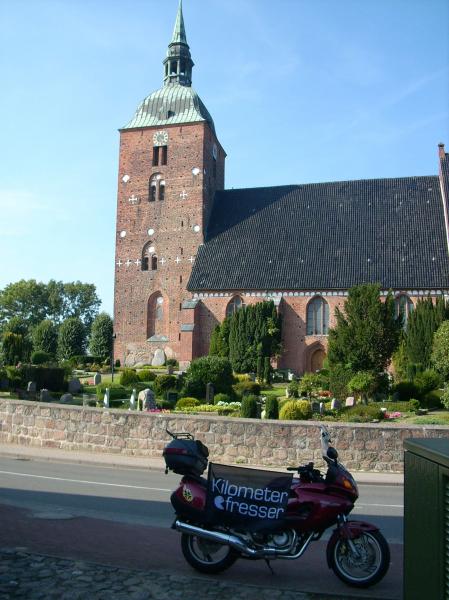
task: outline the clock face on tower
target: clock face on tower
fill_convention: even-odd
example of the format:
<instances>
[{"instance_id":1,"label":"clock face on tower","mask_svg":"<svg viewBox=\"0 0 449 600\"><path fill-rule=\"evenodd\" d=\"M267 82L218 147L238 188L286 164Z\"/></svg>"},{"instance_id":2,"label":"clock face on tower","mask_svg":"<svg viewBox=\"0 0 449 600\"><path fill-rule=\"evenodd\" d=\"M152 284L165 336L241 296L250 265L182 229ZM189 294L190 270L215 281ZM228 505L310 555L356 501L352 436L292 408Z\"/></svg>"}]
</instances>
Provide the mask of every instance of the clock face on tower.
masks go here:
<instances>
[{"instance_id":1,"label":"clock face on tower","mask_svg":"<svg viewBox=\"0 0 449 600\"><path fill-rule=\"evenodd\" d=\"M165 131L159 131L153 134L153 142L155 146L162 146L167 144L168 140L168 133Z\"/></svg>"}]
</instances>

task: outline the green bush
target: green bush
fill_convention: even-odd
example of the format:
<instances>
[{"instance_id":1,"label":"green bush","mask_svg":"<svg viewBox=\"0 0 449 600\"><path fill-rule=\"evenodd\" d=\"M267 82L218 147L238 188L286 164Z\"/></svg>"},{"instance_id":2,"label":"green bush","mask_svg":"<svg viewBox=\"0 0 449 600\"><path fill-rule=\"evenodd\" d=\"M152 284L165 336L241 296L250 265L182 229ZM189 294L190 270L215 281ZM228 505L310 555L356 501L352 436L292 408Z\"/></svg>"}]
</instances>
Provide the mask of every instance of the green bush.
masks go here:
<instances>
[{"instance_id":1,"label":"green bush","mask_svg":"<svg viewBox=\"0 0 449 600\"><path fill-rule=\"evenodd\" d=\"M173 405L173 403L165 399L157 399L156 402L156 406L161 409L170 410L174 408Z\"/></svg>"},{"instance_id":2,"label":"green bush","mask_svg":"<svg viewBox=\"0 0 449 600\"><path fill-rule=\"evenodd\" d=\"M215 356L207 356L193 360L185 375L184 384L184 391L185 395L201 398L205 398L206 394L206 385L210 382L214 387L215 393L223 393L232 394L232 385L234 382L234 377L232 371L231 364L228 359Z\"/></svg>"},{"instance_id":3,"label":"green bush","mask_svg":"<svg viewBox=\"0 0 449 600\"><path fill-rule=\"evenodd\" d=\"M278 419L279 417L279 403L277 398L272 396L268 396L265 405L265 418L270 419Z\"/></svg>"},{"instance_id":4,"label":"green bush","mask_svg":"<svg viewBox=\"0 0 449 600\"><path fill-rule=\"evenodd\" d=\"M121 363L120 359L116 359L114 365L116 368L120 368L121 367Z\"/></svg>"},{"instance_id":5,"label":"green bush","mask_svg":"<svg viewBox=\"0 0 449 600\"><path fill-rule=\"evenodd\" d=\"M33 352L31 356L31 363L35 365L42 365L42 364L50 362L53 358L53 356L47 352L38 350L38 351Z\"/></svg>"},{"instance_id":6,"label":"green bush","mask_svg":"<svg viewBox=\"0 0 449 600\"><path fill-rule=\"evenodd\" d=\"M443 392L440 399L441 403L444 407L445 408L449 410L449 385L446 384Z\"/></svg>"},{"instance_id":7,"label":"green bush","mask_svg":"<svg viewBox=\"0 0 449 600\"><path fill-rule=\"evenodd\" d=\"M394 401L376 402L370 405L379 408L386 408L388 412L415 412L420 406L420 402L416 399L411 399L407 401Z\"/></svg>"},{"instance_id":8,"label":"green bush","mask_svg":"<svg viewBox=\"0 0 449 600\"><path fill-rule=\"evenodd\" d=\"M176 390L177 386L177 379L175 375L160 374L162 375L157 376L153 383L153 388L156 396L161 397L165 396L166 392L172 390Z\"/></svg>"},{"instance_id":9,"label":"green bush","mask_svg":"<svg viewBox=\"0 0 449 600\"><path fill-rule=\"evenodd\" d=\"M413 381L414 385L418 388L421 396L423 396L429 392L436 389L440 387L442 382L441 377L434 369L428 369L418 374L417 374Z\"/></svg>"},{"instance_id":10,"label":"green bush","mask_svg":"<svg viewBox=\"0 0 449 600\"><path fill-rule=\"evenodd\" d=\"M300 393L299 390L299 382L296 380L294 380L289 383L287 390L288 388L289 397L292 398L298 398Z\"/></svg>"},{"instance_id":11,"label":"green bush","mask_svg":"<svg viewBox=\"0 0 449 600\"><path fill-rule=\"evenodd\" d=\"M71 358L71 360L74 364L82 366L91 365L95 363L97 364L102 362L102 358L98 356L84 355L76 355Z\"/></svg>"},{"instance_id":12,"label":"green bush","mask_svg":"<svg viewBox=\"0 0 449 600\"><path fill-rule=\"evenodd\" d=\"M279 414L279 420L309 420L312 416L312 411L311 406L309 401L305 400L290 400L285 402L281 408Z\"/></svg>"},{"instance_id":13,"label":"green bush","mask_svg":"<svg viewBox=\"0 0 449 600\"><path fill-rule=\"evenodd\" d=\"M200 401L198 399L191 397L184 397L177 400L175 408L178 409L182 409L188 407L195 407L200 405Z\"/></svg>"},{"instance_id":14,"label":"green bush","mask_svg":"<svg viewBox=\"0 0 449 600\"><path fill-rule=\"evenodd\" d=\"M334 397L339 400L343 402L347 396L349 396L348 384L354 375L354 373L349 369L341 365L334 365L329 370L329 389Z\"/></svg>"},{"instance_id":15,"label":"green bush","mask_svg":"<svg viewBox=\"0 0 449 600\"><path fill-rule=\"evenodd\" d=\"M150 382L155 380L157 376L152 370L148 369L143 369L137 372L137 374L140 381L146 381Z\"/></svg>"},{"instance_id":16,"label":"green bush","mask_svg":"<svg viewBox=\"0 0 449 600\"><path fill-rule=\"evenodd\" d=\"M214 396L214 404L218 404L220 402L227 403L231 402L231 399L229 395L227 394L221 393L219 393Z\"/></svg>"},{"instance_id":17,"label":"green bush","mask_svg":"<svg viewBox=\"0 0 449 600\"><path fill-rule=\"evenodd\" d=\"M177 360L173 358L170 358L166 360L166 367L171 366L175 368L176 368L180 365L179 364Z\"/></svg>"},{"instance_id":18,"label":"green bush","mask_svg":"<svg viewBox=\"0 0 449 600\"><path fill-rule=\"evenodd\" d=\"M241 407L240 412L242 418L259 418L259 408L258 397L254 395L244 395L242 399Z\"/></svg>"},{"instance_id":19,"label":"green bush","mask_svg":"<svg viewBox=\"0 0 449 600\"><path fill-rule=\"evenodd\" d=\"M120 377L120 385L125 386L126 386L139 382L140 380L137 373L135 369L126 368L121 372Z\"/></svg>"},{"instance_id":20,"label":"green bush","mask_svg":"<svg viewBox=\"0 0 449 600\"><path fill-rule=\"evenodd\" d=\"M132 393L126 388L120 384L111 383L103 384L103 383L96 386L96 391L97 399L101 402L103 401L106 388L109 388L110 392L109 396L110 400L128 399Z\"/></svg>"},{"instance_id":21,"label":"green bush","mask_svg":"<svg viewBox=\"0 0 449 600\"><path fill-rule=\"evenodd\" d=\"M63 321L59 328L57 350L58 358L61 360L71 359L72 357L84 354L86 339L86 329L82 321L77 317L70 317Z\"/></svg>"},{"instance_id":22,"label":"green bush","mask_svg":"<svg viewBox=\"0 0 449 600\"><path fill-rule=\"evenodd\" d=\"M232 386L235 392L238 397L242 397L246 395L253 395L257 396L260 395L261 387L258 383L251 381L242 381Z\"/></svg>"},{"instance_id":23,"label":"green bush","mask_svg":"<svg viewBox=\"0 0 449 600\"><path fill-rule=\"evenodd\" d=\"M443 407L442 401L442 397L443 393L439 390L432 390L423 396L420 400L422 408L433 409L437 409Z\"/></svg>"},{"instance_id":24,"label":"green bush","mask_svg":"<svg viewBox=\"0 0 449 600\"><path fill-rule=\"evenodd\" d=\"M380 409L381 407L375 404L369 404L367 405L359 404L355 406L342 409L341 420L351 422L370 422L374 420L382 420L384 417L384 413Z\"/></svg>"},{"instance_id":25,"label":"green bush","mask_svg":"<svg viewBox=\"0 0 449 600\"><path fill-rule=\"evenodd\" d=\"M395 401L407 401L413 398L419 397L421 395L419 389L413 382L409 381L403 381L396 384L392 387L392 396Z\"/></svg>"},{"instance_id":26,"label":"green bush","mask_svg":"<svg viewBox=\"0 0 449 600\"><path fill-rule=\"evenodd\" d=\"M411 399L409 402L411 409L412 410L415 412L420 408L420 404L419 400L415 399Z\"/></svg>"}]
</instances>

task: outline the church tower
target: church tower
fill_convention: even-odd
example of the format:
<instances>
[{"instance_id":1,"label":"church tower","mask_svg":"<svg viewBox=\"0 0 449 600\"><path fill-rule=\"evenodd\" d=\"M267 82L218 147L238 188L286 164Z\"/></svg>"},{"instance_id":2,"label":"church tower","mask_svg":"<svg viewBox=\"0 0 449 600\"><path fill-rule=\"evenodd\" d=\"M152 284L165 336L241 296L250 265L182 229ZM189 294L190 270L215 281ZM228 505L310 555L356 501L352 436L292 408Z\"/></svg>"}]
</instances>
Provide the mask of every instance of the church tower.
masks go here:
<instances>
[{"instance_id":1,"label":"church tower","mask_svg":"<svg viewBox=\"0 0 449 600\"><path fill-rule=\"evenodd\" d=\"M185 30L182 7L180 0L174 30L163 65L163 86L143 100L131 121L120 130L120 145L117 206L114 313L115 358L128 365L157 361L164 353L167 358L173 357L185 363L196 356L193 329L193 311L195 307L186 288L198 248L203 242L215 192L224 189L225 153L216 136L213 120L192 86L192 60Z\"/></svg>"}]
</instances>

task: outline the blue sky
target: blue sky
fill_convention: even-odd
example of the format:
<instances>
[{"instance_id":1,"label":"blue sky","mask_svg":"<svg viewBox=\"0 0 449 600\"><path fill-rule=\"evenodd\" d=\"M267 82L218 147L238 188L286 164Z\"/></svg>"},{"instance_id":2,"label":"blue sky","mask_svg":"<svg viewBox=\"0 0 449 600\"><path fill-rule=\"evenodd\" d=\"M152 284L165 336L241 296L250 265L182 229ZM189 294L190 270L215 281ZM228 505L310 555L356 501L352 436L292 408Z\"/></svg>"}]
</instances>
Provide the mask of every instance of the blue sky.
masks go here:
<instances>
[{"instance_id":1,"label":"blue sky","mask_svg":"<svg viewBox=\"0 0 449 600\"><path fill-rule=\"evenodd\" d=\"M213 116L219 138L227 153L226 187L248 187L337 180L438 174L437 143L449 145L449 4L448 0L189 0L183 0L186 29L194 63L193 85ZM1 260L0 287L21 279L95 282L105 310L112 314L116 193L119 129L130 119L142 98L162 86L162 62L171 36L177 8L176 0L0 0L0 68L2 73L0 170Z\"/></svg>"}]
</instances>

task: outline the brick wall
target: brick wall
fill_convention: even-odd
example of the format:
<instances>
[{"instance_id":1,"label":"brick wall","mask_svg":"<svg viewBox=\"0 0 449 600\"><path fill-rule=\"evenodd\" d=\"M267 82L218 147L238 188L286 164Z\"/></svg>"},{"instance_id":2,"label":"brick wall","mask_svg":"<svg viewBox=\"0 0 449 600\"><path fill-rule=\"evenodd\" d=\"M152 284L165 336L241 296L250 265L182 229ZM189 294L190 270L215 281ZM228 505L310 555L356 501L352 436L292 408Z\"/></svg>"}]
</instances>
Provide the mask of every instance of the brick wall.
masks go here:
<instances>
[{"instance_id":1,"label":"brick wall","mask_svg":"<svg viewBox=\"0 0 449 600\"><path fill-rule=\"evenodd\" d=\"M52 404L0 399L0 442L77 451L85 451L144 456L160 456L168 438L165 430L191 432L209 447L211 461L280 467L305 463L311 460L321 463L318 422L294 422L220 418L208 416L189 416L185 415L132 413L125 411L63 406ZM398 425L328 423L334 445L339 451L341 460L349 469L370 471L399 472L403 471L403 440L412 437L443 437L449 439L449 427L404 426Z\"/></svg>"}]
</instances>

